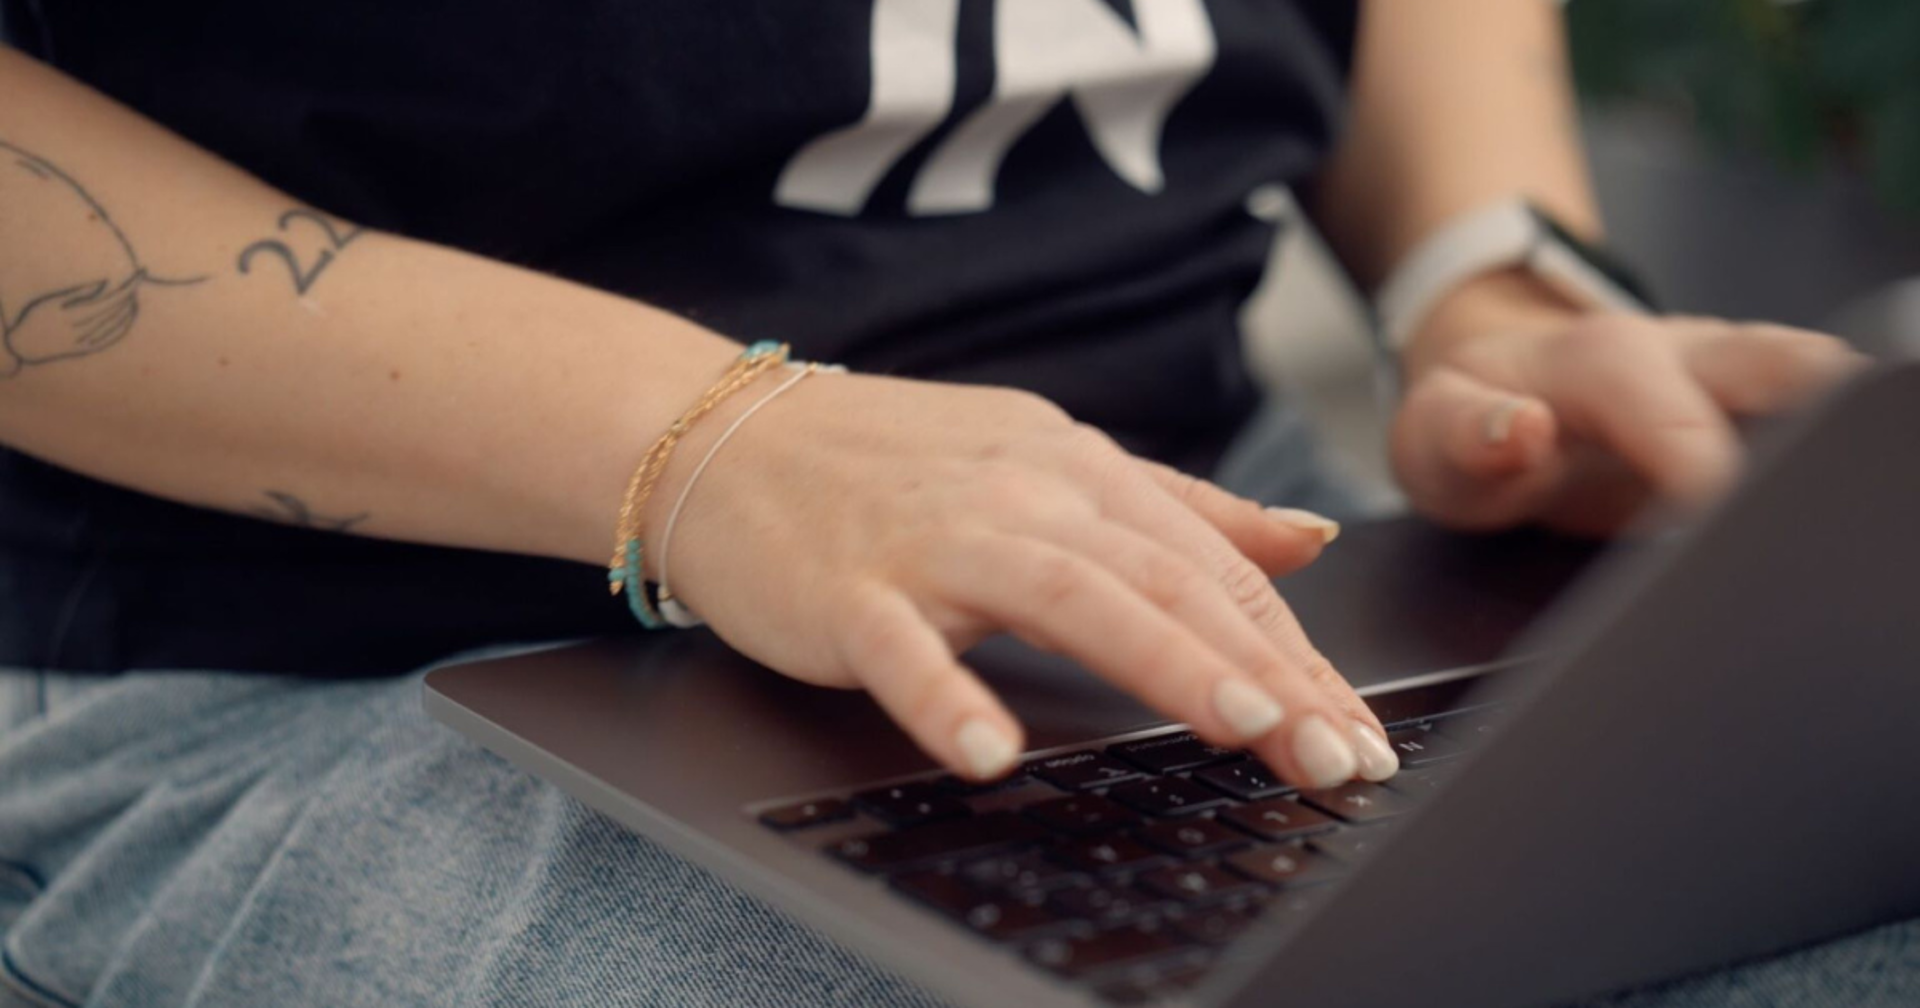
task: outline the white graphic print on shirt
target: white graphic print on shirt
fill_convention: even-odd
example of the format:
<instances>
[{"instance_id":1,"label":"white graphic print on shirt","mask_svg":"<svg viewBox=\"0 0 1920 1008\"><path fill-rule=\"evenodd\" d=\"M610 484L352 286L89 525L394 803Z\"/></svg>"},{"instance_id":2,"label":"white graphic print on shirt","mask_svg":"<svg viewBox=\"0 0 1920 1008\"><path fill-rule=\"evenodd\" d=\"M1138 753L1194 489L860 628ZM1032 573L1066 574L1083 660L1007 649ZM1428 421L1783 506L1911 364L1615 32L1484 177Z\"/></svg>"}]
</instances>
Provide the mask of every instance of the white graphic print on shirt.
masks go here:
<instances>
[{"instance_id":1,"label":"white graphic print on shirt","mask_svg":"<svg viewBox=\"0 0 1920 1008\"><path fill-rule=\"evenodd\" d=\"M907 211L917 216L985 211L993 205L995 179L1008 150L1049 110L1070 95L1097 151L1115 173L1142 192L1158 192L1164 184L1158 150L1164 123L1173 106L1213 67L1216 41L1202 0L1132 0L1137 32L1102 0L994 0L994 89L988 103L970 113L932 154L912 182ZM816 138L795 154L780 176L773 199L784 207L855 216L896 161L951 114L958 57L956 35L960 0L875 0L872 28L872 84L868 110L859 122Z\"/></svg>"}]
</instances>

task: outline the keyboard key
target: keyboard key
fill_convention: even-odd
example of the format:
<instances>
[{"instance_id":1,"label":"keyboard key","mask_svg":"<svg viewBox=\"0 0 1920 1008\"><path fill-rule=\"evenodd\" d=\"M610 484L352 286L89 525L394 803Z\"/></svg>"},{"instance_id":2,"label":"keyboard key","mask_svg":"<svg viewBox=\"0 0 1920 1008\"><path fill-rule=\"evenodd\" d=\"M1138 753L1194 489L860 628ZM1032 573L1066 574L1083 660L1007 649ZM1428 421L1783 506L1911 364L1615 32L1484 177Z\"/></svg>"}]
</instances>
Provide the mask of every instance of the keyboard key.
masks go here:
<instances>
[{"instance_id":1,"label":"keyboard key","mask_svg":"<svg viewBox=\"0 0 1920 1008\"><path fill-rule=\"evenodd\" d=\"M1369 856L1391 832L1382 829L1344 829L1331 833L1316 835L1308 841L1314 849L1329 855L1350 866L1359 863Z\"/></svg>"},{"instance_id":2,"label":"keyboard key","mask_svg":"<svg viewBox=\"0 0 1920 1008\"><path fill-rule=\"evenodd\" d=\"M1041 932L1060 927L1068 923L1042 905L1028 902L1010 895L998 895L975 905L968 913L965 922L968 926L990 938L1001 941L1030 938Z\"/></svg>"},{"instance_id":3,"label":"keyboard key","mask_svg":"<svg viewBox=\"0 0 1920 1008\"><path fill-rule=\"evenodd\" d=\"M1344 869L1337 860L1299 845L1266 845L1234 853L1223 860L1223 864L1233 871L1255 880L1279 887L1300 887L1328 881L1341 875Z\"/></svg>"},{"instance_id":4,"label":"keyboard key","mask_svg":"<svg viewBox=\"0 0 1920 1008\"><path fill-rule=\"evenodd\" d=\"M1034 761L1028 768L1035 775L1065 790L1084 790L1107 786L1141 778L1142 774L1131 766L1109 756L1097 752L1083 751Z\"/></svg>"},{"instance_id":5,"label":"keyboard key","mask_svg":"<svg viewBox=\"0 0 1920 1008\"><path fill-rule=\"evenodd\" d=\"M1000 810L1020 810L1043 801L1062 797L1064 792L1045 782L1028 776L1020 783L1002 788L965 796L961 799L976 813Z\"/></svg>"},{"instance_id":6,"label":"keyboard key","mask_svg":"<svg viewBox=\"0 0 1920 1008\"><path fill-rule=\"evenodd\" d=\"M1085 876L1044 857L1037 851L999 856L962 864L956 872L970 883L986 890L1034 891L1083 884Z\"/></svg>"},{"instance_id":7,"label":"keyboard key","mask_svg":"<svg viewBox=\"0 0 1920 1008\"><path fill-rule=\"evenodd\" d=\"M1263 839L1274 841L1288 840L1314 833L1335 828L1336 821L1318 810L1287 798L1278 798L1237 807L1221 812L1219 819Z\"/></svg>"},{"instance_id":8,"label":"keyboard key","mask_svg":"<svg viewBox=\"0 0 1920 1008\"><path fill-rule=\"evenodd\" d=\"M1466 714L1435 723L1433 730L1452 741L1467 747L1477 746L1491 735L1505 720L1503 713L1497 710L1491 710Z\"/></svg>"},{"instance_id":9,"label":"keyboard key","mask_svg":"<svg viewBox=\"0 0 1920 1008\"><path fill-rule=\"evenodd\" d=\"M1389 789L1408 795L1417 802L1423 801L1454 775L1457 768L1443 764L1415 770L1402 771L1385 784Z\"/></svg>"},{"instance_id":10,"label":"keyboard key","mask_svg":"<svg viewBox=\"0 0 1920 1008\"><path fill-rule=\"evenodd\" d=\"M1171 860L1165 853L1145 846L1131 837L1117 834L1109 836L1071 840L1053 850L1053 856L1072 868L1099 873L1130 872L1170 864Z\"/></svg>"},{"instance_id":11,"label":"keyboard key","mask_svg":"<svg viewBox=\"0 0 1920 1008\"><path fill-rule=\"evenodd\" d=\"M1168 922L1173 928L1192 940L1211 945L1226 945L1236 938L1259 917L1258 911L1248 907L1225 905L1193 909Z\"/></svg>"},{"instance_id":12,"label":"keyboard key","mask_svg":"<svg viewBox=\"0 0 1920 1008\"><path fill-rule=\"evenodd\" d=\"M1407 797L1379 785L1355 781L1330 790L1302 792L1302 800L1347 822L1354 823L1370 823L1411 811L1414 805Z\"/></svg>"},{"instance_id":13,"label":"keyboard key","mask_svg":"<svg viewBox=\"0 0 1920 1008\"><path fill-rule=\"evenodd\" d=\"M1195 818L1154 823L1137 831L1136 835L1149 844L1184 858L1207 856L1247 845L1248 838L1210 819Z\"/></svg>"},{"instance_id":14,"label":"keyboard key","mask_svg":"<svg viewBox=\"0 0 1920 1008\"><path fill-rule=\"evenodd\" d=\"M1108 799L1094 795L1078 795L1046 801L1027 807L1023 811L1037 821L1056 830L1076 835L1087 835L1105 833L1138 821L1138 814Z\"/></svg>"},{"instance_id":15,"label":"keyboard key","mask_svg":"<svg viewBox=\"0 0 1920 1008\"><path fill-rule=\"evenodd\" d=\"M1013 812L994 812L844 840L828 847L828 852L856 868L877 872L896 871L943 861L975 858L1035 844L1049 836L1041 826Z\"/></svg>"},{"instance_id":16,"label":"keyboard key","mask_svg":"<svg viewBox=\"0 0 1920 1008\"><path fill-rule=\"evenodd\" d=\"M1200 740L1192 732L1179 732L1147 739L1115 744L1108 747L1106 751L1155 774L1168 774L1243 758L1243 753L1210 745Z\"/></svg>"},{"instance_id":17,"label":"keyboard key","mask_svg":"<svg viewBox=\"0 0 1920 1008\"><path fill-rule=\"evenodd\" d=\"M759 817L762 823L779 830L793 830L849 818L853 813L852 807L844 800L827 798L798 803L762 812Z\"/></svg>"},{"instance_id":18,"label":"keyboard key","mask_svg":"<svg viewBox=\"0 0 1920 1008\"><path fill-rule=\"evenodd\" d=\"M1417 768L1450 759L1463 754L1463 748L1448 738L1433 731L1415 728L1391 732L1388 736L1389 745L1399 753L1402 768Z\"/></svg>"},{"instance_id":19,"label":"keyboard key","mask_svg":"<svg viewBox=\"0 0 1920 1008\"><path fill-rule=\"evenodd\" d=\"M1028 956L1037 964L1070 978L1077 978L1097 971L1176 955L1191 948L1184 938L1157 922L1145 922L1096 932L1090 935L1053 938L1041 941L1029 947Z\"/></svg>"},{"instance_id":20,"label":"keyboard key","mask_svg":"<svg viewBox=\"0 0 1920 1008\"><path fill-rule=\"evenodd\" d=\"M1108 793L1110 798L1124 803L1150 815L1162 817L1187 815L1206 809L1226 804L1227 799L1216 793L1190 781L1176 777L1167 777L1129 783L1114 788Z\"/></svg>"},{"instance_id":21,"label":"keyboard key","mask_svg":"<svg viewBox=\"0 0 1920 1008\"><path fill-rule=\"evenodd\" d=\"M1173 904L1163 895L1149 893L1133 887L1115 884L1103 884L1090 887L1064 889L1048 895L1048 906L1063 918L1085 921L1102 928L1111 927L1164 911Z\"/></svg>"},{"instance_id":22,"label":"keyboard key","mask_svg":"<svg viewBox=\"0 0 1920 1008\"><path fill-rule=\"evenodd\" d=\"M951 774L942 776L933 782L937 788L957 796L968 797L991 793L1025 785L1032 779L1024 773L1016 772L1007 776L990 781L982 782L967 780Z\"/></svg>"},{"instance_id":23,"label":"keyboard key","mask_svg":"<svg viewBox=\"0 0 1920 1008\"><path fill-rule=\"evenodd\" d=\"M1289 785L1282 783L1270 769L1258 761L1249 760L1227 765L1207 768L1193 773L1192 778L1244 801L1253 801L1278 795L1293 790Z\"/></svg>"},{"instance_id":24,"label":"keyboard key","mask_svg":"<svg viewBox=\"0 0 1920 1008\"><path fill-rule=\"evenodd\" d=\"M1193 904L1210 903L1248 894L1261 888L1259 883L1242 875L1232 874L1211 865L1199 864L1158 869L1140 875L1139 884L1143 889Z\"/></svg>"},{"instance_id":25,"label":"keyboard key","mask_svg":"<svg viewBox=\"0 0 1920 1008\"><path fill-rule=\"evenodd\" d=\"M918 782L859 792L853 796L854 803L877 818L896 826L908 826L969 815L971 810L959 798L930 782Z\"/></svg>"},{"instance_id":26,"label":"keyboard key","mask_svg":"<svg viewBox=\"0 0 1920 1008\"><path fill-rule=\"evenodd\" d=\"M954 876L936 872L915 872L894 877L889 882L898 890L957 920L987 937L1002 941L1028 937L1064 922L1037 899L1024 899L1005 894L982 894Z\"/></svg>"}]
</instances>

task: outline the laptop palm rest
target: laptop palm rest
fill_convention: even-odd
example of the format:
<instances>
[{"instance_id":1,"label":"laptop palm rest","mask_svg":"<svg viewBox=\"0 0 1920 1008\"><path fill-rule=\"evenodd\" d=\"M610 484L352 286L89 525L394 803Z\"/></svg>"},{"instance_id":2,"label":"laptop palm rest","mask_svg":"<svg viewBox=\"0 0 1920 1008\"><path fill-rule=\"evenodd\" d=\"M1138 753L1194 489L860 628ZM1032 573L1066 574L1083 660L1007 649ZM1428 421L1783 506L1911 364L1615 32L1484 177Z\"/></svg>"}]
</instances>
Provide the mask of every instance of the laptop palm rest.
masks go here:
<instances>
[{"instance_id":1,"label":"laptop palm rest","mask_svg":"<svg viewBox=\"0 0 1920 1008\"><path fill-rule=\"evenodd\" d=\"M526 751L587 771L609 788L679 817L734 816L744 803L841 787L926 771L935 766L861 691L821 689L781 677L734 653L705 630L607 641L448 667L427 676L426 703L434 715ZM1494 664L1557 591L1576 576L1594 551L1588 544L1537 534L1476 538L1453 536L1412 521L1395 521L1354 528L1318 564L1283 583L1283 590L1318 645L1357 685L1379 689L1411 677ZM1000 638L966 656L1028 728L1030 751L1074 744L1163 723L1167 720L1070 663Z\"/></svg>"}]
</instances>

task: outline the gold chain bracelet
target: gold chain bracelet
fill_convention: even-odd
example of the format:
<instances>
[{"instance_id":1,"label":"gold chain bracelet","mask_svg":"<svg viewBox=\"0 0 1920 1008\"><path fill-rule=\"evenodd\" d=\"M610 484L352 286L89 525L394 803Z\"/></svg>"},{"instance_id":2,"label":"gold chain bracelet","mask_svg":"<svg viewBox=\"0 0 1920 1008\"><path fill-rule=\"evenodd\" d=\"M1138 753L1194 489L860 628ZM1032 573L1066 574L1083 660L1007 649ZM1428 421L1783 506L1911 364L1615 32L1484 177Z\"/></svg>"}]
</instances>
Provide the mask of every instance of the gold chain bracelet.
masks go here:
<instances>
[{"instance_id":1,"label":"gold chain bracelet","mask_svg":"<svg viewBox=\"0 0 1920 1008\"><path fill-rule=\"evenodd\" d=\"M740 391L769 370L786 364L791 350L787 344L763 340L750 345L690 409L674 420L642 457L627 486L616 524L615 546L608 567L610 593L617 595L625 590L632 613L645 628L656 629L667 625L647 595L643 578L642 527L646 505L676 446L691 427L734 393Z\"/></svg>"}]
</instances>

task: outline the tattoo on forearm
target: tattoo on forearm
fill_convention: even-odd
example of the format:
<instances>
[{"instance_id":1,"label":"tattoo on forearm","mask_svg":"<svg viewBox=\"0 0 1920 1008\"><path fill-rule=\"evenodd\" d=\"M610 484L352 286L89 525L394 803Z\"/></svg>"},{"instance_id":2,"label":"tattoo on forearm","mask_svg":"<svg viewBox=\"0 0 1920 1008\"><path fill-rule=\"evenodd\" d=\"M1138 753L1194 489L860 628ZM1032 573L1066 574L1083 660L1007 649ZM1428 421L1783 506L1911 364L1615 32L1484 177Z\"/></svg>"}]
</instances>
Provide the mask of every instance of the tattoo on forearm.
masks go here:
<instances>
[{"instance_id":1,"label":"tattoo on forearm","mask_svg":"<svg viewBox=\"0 0 1920 1008\"><path fill-rule=\"evenodd\" d=\"M333 262L336 256L365 232L358 226L342 227L326 216L309 209L298 208L284 212L278 220L279 238L265 239L248 246L238 256L236 267L239 274L250 274L257 256L264 254L278 258L287 267L297 295L304 296ZM301 254L311 250L310 258Z\"/></svg>"},{"instance_id":2,"label":"tattoo on forearm","mask_svg":"<svg viewBox=\"0 0 1920 1008\"><path fill-rule=\"evenodd\" d=\"M299 497L283 491L266 490L262 493L271 503L248 508L248 513L265 520L301 527L333 532L348 532L369 518L371 514L364 512L343 517L325 516L317 513Z\"/></svg>"},{"instance_id":3,"label":"tattoo on forearm","mask_svg":"<svg viewBox=\"0 0 1920 1008\"><path fill-rule=\"evenodd\" d=\"M165 279L150 274L125 234L98 201L72 177L45 159L0 139L0 249L9 253L0 265L0 378L11 377L29 366L98 353L120 342L133 331L140 315L142 290L152 286L180 286L201 283L208 277Z\"/></svg>"}]
</instances>

